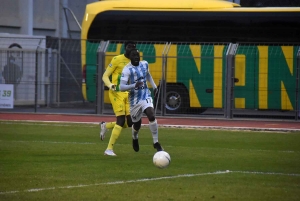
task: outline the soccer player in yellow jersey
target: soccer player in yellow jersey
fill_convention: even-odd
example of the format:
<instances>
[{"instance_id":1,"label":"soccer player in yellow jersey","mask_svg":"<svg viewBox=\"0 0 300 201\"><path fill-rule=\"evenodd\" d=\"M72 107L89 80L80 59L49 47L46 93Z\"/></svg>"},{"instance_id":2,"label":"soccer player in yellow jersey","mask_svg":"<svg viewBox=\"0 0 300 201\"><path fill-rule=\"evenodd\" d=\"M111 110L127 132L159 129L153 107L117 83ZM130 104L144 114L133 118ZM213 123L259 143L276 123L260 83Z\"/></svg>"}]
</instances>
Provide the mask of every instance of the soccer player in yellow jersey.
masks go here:
<instances>
[{"instance_id":1,"label":"soccer player in yellow jersey","mask_svg":"<svg viewBox=\"0 0 300 201\"><path fill-rule=\"evenodd\" d=\"M109 96L114 112L116 116L116 122L101 122L100 127L101 128L100 135L101 140L104 140L107 129L113 128L109 142L107 148L103 155L116 156L113 150L115 144L123 128L132 127L132 122L130 114L128 95L128 92L122 92L119 90L119 86L121 74L124 67L126 65L130 62L129 55L131 49L136 49L136 43L132 41L127 41L124 45L125 49L125 53L114 57L111 61L103 75L102 79L105 84L109 89ZM133 147L136 152L139 151L139 145L137 140L133 140ZM110 76L112 76L112 80L109 79Z\"/></svg>"}]
</instances>

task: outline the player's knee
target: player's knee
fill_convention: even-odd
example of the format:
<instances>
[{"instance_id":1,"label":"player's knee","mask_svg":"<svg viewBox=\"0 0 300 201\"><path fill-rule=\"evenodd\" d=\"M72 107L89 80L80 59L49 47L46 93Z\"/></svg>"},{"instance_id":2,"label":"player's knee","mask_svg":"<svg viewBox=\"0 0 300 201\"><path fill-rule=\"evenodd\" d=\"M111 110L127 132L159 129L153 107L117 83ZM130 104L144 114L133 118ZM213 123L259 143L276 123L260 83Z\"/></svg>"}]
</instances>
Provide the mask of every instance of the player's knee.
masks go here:
<instances>
[{"instance_id":1,"label":"player's knee","mask_svg":"<svg viewBox=\"0 0 300 201\"><path fill-rule=\"evenodd\" d=\"M128 127L131 127L133 124L132 120L129 114L128 116L126 116L127 123Z\"/></svg>"},{"instance_id":2,"label":"player's knee","mask_svg":"<svg viewBox=\"0 0 300 201\"><path fill-rule=\"evenodd\" d=\"M150 117L149 115L148 120L151 122L155 121L155 116L153 115L151 116Z\"/></svg>"},{"instance_id":3,"label":"player's knee","mask_svg":"<svg viewBox=\"0 0 300 201\"><path fill-rule=\"evenodd\" d=\"M124 126L125 122L125 115L120 115L122 116L117 116L117 119L116 124L122 127Z\"/></svg>"},{"instance_id":4,"label":"player's knee","mask_svg":"<svg viewBox=\"0 0 300 201\"><path fill-rule=\"evenodd\" d=\"M151 121L151 122L155 120L154 109L152 107L148 107L145 111L145 113L149 121Z\"/></svg>"},{"instance_id":5,"label":"player's knee","mask_svg":"<svg viewBox=\"0 0 300 201\"><path fill-rule=\"evenodd\" d=\"M139 121L133 124L133 126L134 130L139 131L139 130L141 127L141 121Z\"/></svg>"}]
</instances>

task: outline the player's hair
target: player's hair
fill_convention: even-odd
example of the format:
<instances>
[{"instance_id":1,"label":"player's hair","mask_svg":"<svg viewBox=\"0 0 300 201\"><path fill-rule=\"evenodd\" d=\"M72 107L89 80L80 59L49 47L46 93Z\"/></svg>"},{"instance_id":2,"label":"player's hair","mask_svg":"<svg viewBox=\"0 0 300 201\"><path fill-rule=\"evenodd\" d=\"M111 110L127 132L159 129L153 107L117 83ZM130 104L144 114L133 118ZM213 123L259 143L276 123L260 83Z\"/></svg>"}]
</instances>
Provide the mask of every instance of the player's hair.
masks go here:
<instances>
[{"instance_id":1,"label":"player's hair","mask_svg":"<svg viewBox=\"0 0 300 201\"><path fill-rule=\"evenodd\" d=\"M136 42L132 41L127 41L124 43L124 47L125 49L128 44L133 44L136 48Z\"/></svg>"}]
</instances>

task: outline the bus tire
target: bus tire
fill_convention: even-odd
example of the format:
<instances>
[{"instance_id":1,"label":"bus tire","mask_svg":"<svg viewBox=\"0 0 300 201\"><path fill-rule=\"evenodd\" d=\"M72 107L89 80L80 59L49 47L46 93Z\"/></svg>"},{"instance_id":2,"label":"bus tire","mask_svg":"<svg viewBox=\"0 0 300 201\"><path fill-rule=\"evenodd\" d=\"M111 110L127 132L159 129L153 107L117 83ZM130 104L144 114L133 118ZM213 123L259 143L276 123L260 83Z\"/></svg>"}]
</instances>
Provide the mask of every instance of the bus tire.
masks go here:
<instances>
[{"instance_id":1,"label":"bus tire","mask_svg":"<svg viewBox=\"0 0 300 201\"><path fill-rule=\"evenodd\" d=\"M166 92L166 98L165 103L166 113L169 114L178 114L186 112L189 108L190 102L189 98L189 94L187 90L184 86L180 85L167 85Z\"/></svg>"}]
</instances>

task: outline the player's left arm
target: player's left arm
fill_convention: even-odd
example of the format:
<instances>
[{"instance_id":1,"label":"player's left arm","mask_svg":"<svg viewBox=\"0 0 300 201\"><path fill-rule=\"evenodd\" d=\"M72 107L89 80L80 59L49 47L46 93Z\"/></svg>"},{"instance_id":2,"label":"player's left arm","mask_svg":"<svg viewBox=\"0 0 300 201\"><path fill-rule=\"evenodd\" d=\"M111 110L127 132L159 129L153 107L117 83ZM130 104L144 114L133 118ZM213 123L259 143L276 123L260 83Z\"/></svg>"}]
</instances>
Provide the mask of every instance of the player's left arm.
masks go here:
<instances>
[{"instance_id":1,"label":"player's left arm","mask_svg":"<svg viewBox=\"0 0 300 201\"><path fill-rule=\"evenodd\" d=\"M114 90L116 89L116 83L113 83L111 82L109 77L111 76L117 67L118 65L118 56L114 57L111 61L111 62L106 69L102 77L102 79L104 83L108 88L109 86L109 89Z\"/></svg>"},{"instance_id":2,"label":"player's left arm","mask_svg":"<svg viewBox=\"0 0 300 201\"><path fill-rule=\"evenodd\" d=\"M125 68L124 68L121 75L119 88L121 92L122 91L127 91L131 89L135 88L136 83L130 84L128 84L129 79L130 75L130 72Z\"/></svg>"},{"instance_id":3,"label":"player's left arm","mask_svg":"<svg viewBox=\"0 0 300 201\"><path fill-rule=\"evenodd\" d=\"M120 91L125 91L133 89L138 90L144 85L144 83L139 81L131 84L128 84L129 79L130 75L130 73L128 69L123 69L120 81L120 86L119 84Z\"/></svg>"},{"instance_id":4,"label":"player's left arm","mask_svg":"<svg viewBox=\"0 0 300 201\"><path fill-rule=\"evenodd\" d=\"M120 91L127 91L131 89L135 88L135 83L133 84L128 85L127 82L127 81L121 79L120 82L120 86L119 84Z\"/></svg>"},{"instance_id":5,"label":"player's left arm","mask_svg":"<svg viewBox=\"0 0 300 201\"><path fill-rule=\"evenodd\" d=\"M127 91L132 89L136 89L137 90L141 88L144 84L143 82L137 82L129 85L128 86L127 81L121 79L120 84L120 91Z\"/></svg>"},{"instance_id":6,"label":"player's left arm","mask_svg":"<svg viewBox=\"0 0 300 201\"><path fill-rule=\"evenodd\" d=\"M149 70L147 76L146 74L146 79L151 85L153 89L154 94L154 98L155 96L156 98L158 91L157 87L154 81L150 72Z\"/></svg>"},{"instance_id":7,"label":"player's left arm","mask_svg":"<svg viewBox=\"0 0 300 201\"><path fill-rule=\"evenodd\" d=\"M153 89L156 89L157 87L154 81L150 72L150 70L146 76L146 79L151 85Z\"/></svg>"}]
</instances>

